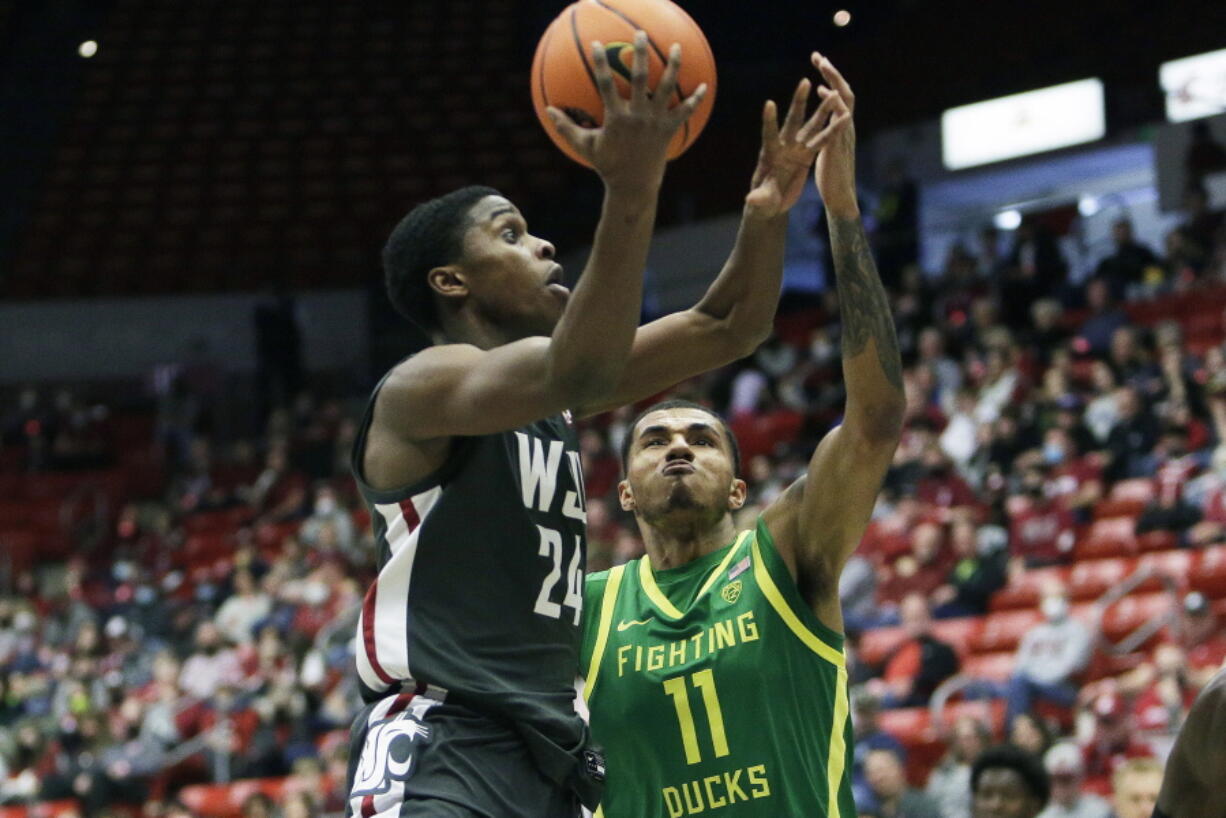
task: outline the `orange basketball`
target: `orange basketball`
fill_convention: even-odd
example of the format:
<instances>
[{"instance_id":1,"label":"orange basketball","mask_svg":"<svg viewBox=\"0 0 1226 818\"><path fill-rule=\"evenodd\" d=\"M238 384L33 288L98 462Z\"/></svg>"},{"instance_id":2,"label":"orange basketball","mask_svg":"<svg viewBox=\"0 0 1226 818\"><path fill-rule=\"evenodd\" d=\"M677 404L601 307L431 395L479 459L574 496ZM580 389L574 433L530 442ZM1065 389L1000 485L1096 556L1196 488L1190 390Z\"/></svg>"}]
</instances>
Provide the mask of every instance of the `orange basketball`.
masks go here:
<instances>
[{"instance_id":1,"label":"orange basketball","mask_svg":"<svg viewBox=\"0 0 1226 818\"><path fill-rule=\"evenodd\" d=\"M690 16L670 0L579 0L565 9L547 28L537 47L531 71L531 87L535 113L552 140L569 158L589 167L557 131L545 111L551 105L562 110L580 125L597 128L603 121L603 105L595 83L591 59L591 43L598 40L605 46L618 90L624 98L629 98L634 33L640 29L648 33L649 87L655 88L663 72L673 42L682 45L679 80L673 106L689 96L702 82L708 85L707 94L691 117L681 126L669 147L668 159L679 157L699 135L708 120L715 99L716 73L714 58L704 34Z\"/></svg>"}]
</instances>

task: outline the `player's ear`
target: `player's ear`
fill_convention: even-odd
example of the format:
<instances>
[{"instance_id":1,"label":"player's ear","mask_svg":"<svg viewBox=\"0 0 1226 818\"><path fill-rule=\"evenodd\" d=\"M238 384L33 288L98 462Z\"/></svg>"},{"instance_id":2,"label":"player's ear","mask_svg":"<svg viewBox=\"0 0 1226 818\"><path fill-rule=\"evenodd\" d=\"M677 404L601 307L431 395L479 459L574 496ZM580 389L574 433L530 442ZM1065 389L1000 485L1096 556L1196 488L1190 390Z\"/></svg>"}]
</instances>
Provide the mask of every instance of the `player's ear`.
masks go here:
<instances>
[{"instance_id":1,"label":"player's ear","mask_svg":"<svg viewBox=\"0 0 1226 818\"><path fill-rule=\"evenodd\" d=\"M628 480L621 480L618 485L618 495L622 511L633 512L636 508L632 490L631 489Z\"/></svg>"},{"instance_id":2,"label":"player's ear","mask_svg":"<svg viewBox=\"0 0 1226 818\"><path fill-rule=\"evenodd\" d=\"M734 478L730 488L728 500L728 506L729 510L734 511L741 509L745 504L747 497L747 485L745 481L738 478Z\"/></svg>"},{"instance_id":3,"label":"player's ear","mask_svg":"<svg viewBox=\"0 0 1226 818\"><path fill-rule=\"evenodd\" d=\"M427 283L434 292L445 298L461 298L468 295L469 291L465 273L456 265L447 265L431 269L427 275Z\"/></svg>"}]
</instances>

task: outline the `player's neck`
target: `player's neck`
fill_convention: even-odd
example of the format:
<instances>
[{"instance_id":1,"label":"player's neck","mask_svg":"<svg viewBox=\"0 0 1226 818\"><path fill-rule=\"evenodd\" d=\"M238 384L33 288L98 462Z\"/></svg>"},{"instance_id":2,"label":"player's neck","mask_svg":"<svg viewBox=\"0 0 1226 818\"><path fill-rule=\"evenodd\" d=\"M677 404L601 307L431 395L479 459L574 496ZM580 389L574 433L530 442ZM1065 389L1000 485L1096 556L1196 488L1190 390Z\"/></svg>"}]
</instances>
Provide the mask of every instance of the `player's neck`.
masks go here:
<instances>
[{"instance_id":1,"label":"player's neck","mask_svg":"<svg viewBox=\"0 0 1226 818\"><path fill-rule=\"evenodd\" d=\"M443 329L435 338L435 343L468 344L483 350L489 350L506 344L518 339L514 334L466 311L443 317Z\"/></svg>"},{"instance_id":2,"label":"player's neck","mask_svg":"<svg viewBox=\"0 0 1226 818\"><path fill-rule=\"evenodd\" d=\"M736 534L731 515L726 514L713 526L708 521L680 522L673 525L646 525L640 519L640 528L642 532L646 551L653 570L664 570L678 567L718 550L732 542Z\"/></svg>"}]
</instances>

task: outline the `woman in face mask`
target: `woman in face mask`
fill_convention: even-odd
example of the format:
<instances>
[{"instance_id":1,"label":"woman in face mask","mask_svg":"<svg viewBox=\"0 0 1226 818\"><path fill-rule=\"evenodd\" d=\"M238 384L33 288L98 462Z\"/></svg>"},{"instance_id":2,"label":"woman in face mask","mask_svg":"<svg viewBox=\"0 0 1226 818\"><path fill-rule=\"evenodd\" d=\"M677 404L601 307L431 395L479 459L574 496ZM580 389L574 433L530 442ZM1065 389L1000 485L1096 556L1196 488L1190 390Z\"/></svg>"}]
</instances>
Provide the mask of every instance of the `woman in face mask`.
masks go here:
<instances>
[{"instance_id":1,"label":"woman in face mask","mask_svg":"<svg viewBox=\"0 0 1226 818\"><path fill-rule=\"evenodd\" d=\"M1052 582L1043 588L1040 607L1045 621L1031 629L1023 638L1016 655L1014 674L1007 686L1006 724L1010 724L1016 716L1029 711L1036 699L1049 701L1063 707L1070 707L1075 703L1078 691L1077 679L1090 660L1093 649L1093 636L1088 627L1070 615L1066 588L1060 582Z\"/></svg>"}]
</instances>

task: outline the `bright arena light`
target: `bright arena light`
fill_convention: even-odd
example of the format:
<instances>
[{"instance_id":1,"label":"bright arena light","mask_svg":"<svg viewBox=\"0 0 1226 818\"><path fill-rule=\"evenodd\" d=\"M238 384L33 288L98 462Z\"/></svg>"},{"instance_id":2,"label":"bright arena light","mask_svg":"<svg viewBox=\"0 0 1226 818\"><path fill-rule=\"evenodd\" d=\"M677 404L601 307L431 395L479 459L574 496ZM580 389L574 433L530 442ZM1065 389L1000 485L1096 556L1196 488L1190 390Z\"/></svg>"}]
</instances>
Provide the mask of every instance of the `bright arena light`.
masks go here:
<instances>
[{"instance_id":1,"label":"bright arena light","mask_svg":"<svg viewBox=\"0 0 1226 818\"><path fill-rule=\"evenodd\" d=\"M835 12L833 16L833 22L836 27L845 27L851 22L851 15L849 11L843 9Z\"/></svg>"},{"instance_id":2,"label":"bright arena light","mask_svg":"<svg viewBox=\"0 0 1226 818\"><path fill-rule=\"evenodd\" d=\"M1088 218L1094 216L1100 209L1100 204L1098 198L1089 194L1080 196L1078 203L1078 210L1081 216Z\"/></svg>"},{"instance_id":3,"label":"bright arena light","mask_svg":"<svg viewBox=\"0 0 1226 818\"><path fill-rule=\"evenodd\" d=\"M80 43L78 50L79 55L83 58L90 58L97 53L98 47L96 41L90 40Z\"/></svg>"},{"instance_id":4,"label":"bright arena light","mask_svg":"<svg viewBox=\"0 0 1226 818\"><path fill-rule=\"evenodd\" d=\"M1015 230L1021 225L1022 219L1022 214L1017 210L1011 209L999 212L995 215L993 221L995 226L1000 230L1009 231Z\"/></svg>"}]
</instances>

